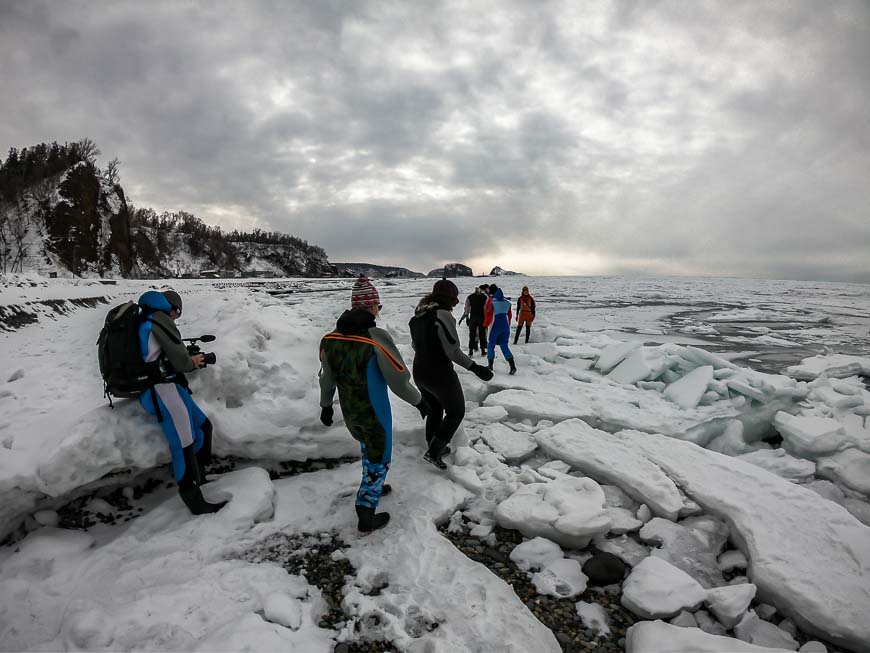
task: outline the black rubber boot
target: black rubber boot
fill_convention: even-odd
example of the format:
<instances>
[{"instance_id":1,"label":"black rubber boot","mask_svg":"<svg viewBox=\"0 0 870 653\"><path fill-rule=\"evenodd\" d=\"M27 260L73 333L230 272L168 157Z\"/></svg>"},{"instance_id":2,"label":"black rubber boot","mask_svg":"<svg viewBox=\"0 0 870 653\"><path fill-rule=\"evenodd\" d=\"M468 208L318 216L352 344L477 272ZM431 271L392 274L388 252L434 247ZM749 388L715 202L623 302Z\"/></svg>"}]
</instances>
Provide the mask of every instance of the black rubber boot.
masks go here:
<instances>
[{"instance_id":1,"label":"black rubber boot","mask_svg":"<svg viewBox=\"0 0 870 653\"><path fill-rule=\"evenodd\" d=\"M200 487L196 486L186 489L179 488L179 493L182 500L193 515L209 514L217 512L223 508L227 502L223 501L219 503L211 503L205 500L202 494Z\"/></svg>"},{"instance_id":2,"label":"black rubber boot","mask_svg":"<svg viewBox=\"0 0 870 653\"><path fill-rule=\"evenodd\" d=\"M488 358L488 369L493 372L494 358Z\"/></svg>"},{"instance_id":3,"label":"black rubber boot","mask_svg":"<svg viewBox=\"0 0 870 653\"><path fill-rule=\"evenodd\" d=\"M363 533L369 533L386 525L390 521L390 516L388 512L375 513L375 509L370 507L357 505L355 506L358 519L358 530Z\"/></svg>"},{"instance_id":4,"label":"black rubber boot","mask_svg":"<svg viewBox=\"0 0 870 653\"><path fill-rule=\"evenodd\" d=\"M427 451L424 455L424 461L428 462L434 466L441 471L445 471L447 468L446 462L445 464L440 455L435 455Z\"/></svg>"},{"instance_id":5,"label":"black rubber boot","mask_svg":"<svg viewBox=\"0 0 870 653\"><path fill-rule=\"evenodd\" d=\"M185 463L185 471L178 483L180 497L192 514L197 515L215 513L225 506L228 501L223 501L219 503L210 503L205 500L201 491L202 480L200 474L199 464L192 444L182 449Z\"/></svg>"},{"instance_id":6,"label":"black rubber boot","mask_svg":"<svg viewBox=\"0 0 870 653\"><path fill-rule=\"evenodd\" d=\"M203 443L200 449L196 453L196 459L199 470L200 480L200 484L204 484L208 482L206 479L206 466L211 462L212 458L213 425L207 418L201 427L203 431Z\"/></svg>"},{"instance_id":7,"label":"black rubber boot","mask_svg":"<svg viewBox=\"0 0 870 653\"><path fill-rule=\"evenodd\" d=\"M468 356L471 357L472 357L475 350L473 349L475 348L469 348L468 352Z\"/></svg>"},{"instance_id":8,"label":"black rubber boot","mask_svg":"<svg viewBox=\"0 0 870 653\"><path fill-rule=\"evenodd\" d=\"M517 371L517 368L514 359L510 359L508 362L510 367L510 370L509 374L511 375L515 375Z\"/></svg>"}]
</instances>

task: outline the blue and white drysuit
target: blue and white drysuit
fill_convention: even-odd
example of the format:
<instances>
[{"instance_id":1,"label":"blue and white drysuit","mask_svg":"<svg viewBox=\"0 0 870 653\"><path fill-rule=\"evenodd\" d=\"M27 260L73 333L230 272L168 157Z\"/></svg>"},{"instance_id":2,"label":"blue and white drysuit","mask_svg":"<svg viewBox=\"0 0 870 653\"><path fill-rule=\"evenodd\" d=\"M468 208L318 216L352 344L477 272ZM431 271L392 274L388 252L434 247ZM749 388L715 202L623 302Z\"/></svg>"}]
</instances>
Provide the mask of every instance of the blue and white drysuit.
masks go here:
<instances>
[{"instance_id":1,"label":"blue and white drysuit","mask_svg":"<svg viewBox=\"0 0 870 653\"><path fill-rule=\"evenodd\" d=\"M158 383L140 396L140 403L149 414L157 416L171 452L174 478L177 483L199 477L198 470L187 469L189 465L182 450L192 445L194 452L199 452L205 441L205 430L211 431L211 425L207 417L192 398L189 389L171 380L164 383ZM169 314L172 308L168 301L159 291L148 291L139 298L139 306L155 311L143 321L139 328L139 340L141 353L145 362L152 362L167 354L164 345L177 348L169 358L170 363L176 362L172 367L179 371L193 371L194 365ZM189 364L189 368L178 370L178 362L181 355L181 348Z\"/></svg>"},{"instance_id":2,"label":"blue and white drysuit","mask_svg":"<svg viewBox=\"0 0 870 653\"><path fill-rule=\"evenodd\" d=\"M495 360L495 348L497 344L500 347L506 361L510 361L514 358L512 353L509 348L511 303L505 299L502 289L498 288L495 293L492 300L493 318L489 335L487 350L487 356L489 361Z\"/></svg>"}]
</instances>

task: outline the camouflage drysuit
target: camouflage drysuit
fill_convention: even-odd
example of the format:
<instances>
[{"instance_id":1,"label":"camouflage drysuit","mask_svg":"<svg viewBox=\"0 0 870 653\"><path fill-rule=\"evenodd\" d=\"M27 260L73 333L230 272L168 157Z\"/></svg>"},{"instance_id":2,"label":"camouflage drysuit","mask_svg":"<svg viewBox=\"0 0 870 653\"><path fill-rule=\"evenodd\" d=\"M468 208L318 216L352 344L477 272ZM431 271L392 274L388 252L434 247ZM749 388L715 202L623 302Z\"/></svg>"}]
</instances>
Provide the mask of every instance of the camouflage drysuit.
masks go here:
<instances>
[{"instance_id":1,"label":"camouflage drysuit","mask_svg":"<svg viewBox=\"0 0 870 653\"><path fill-rule=\"evenodd\" d=\"M362 482L356 498L356 505L373 508L377 507L391 460L392 438L392 418L387 388L412 405L418 405L422 399L420 393L410 382L410 374L388 333L376 327L373 314L366 309L356 308L344 312L338 321L335 331L323 337L320 346L320 357L322 368L320 373L321 407L331 407L336 389L345 423L352 436L360 443L362 455Z\"/></svg>"}]
</instances>

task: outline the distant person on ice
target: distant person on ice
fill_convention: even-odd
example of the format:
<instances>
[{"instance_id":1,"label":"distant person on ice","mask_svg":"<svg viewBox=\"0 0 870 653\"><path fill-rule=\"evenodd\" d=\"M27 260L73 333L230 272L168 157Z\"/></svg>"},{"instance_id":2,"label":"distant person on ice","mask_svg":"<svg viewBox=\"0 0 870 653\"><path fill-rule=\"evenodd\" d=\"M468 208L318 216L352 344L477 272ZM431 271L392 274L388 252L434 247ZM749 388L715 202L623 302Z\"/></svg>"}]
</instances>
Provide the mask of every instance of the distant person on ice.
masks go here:
<instances>
[{"instance_id":1,"label":"distant person on ice","mask_svg":"<svg viewBox=\"0 0 870 653\"><path fill-rule=\"evenodd\" d=\"M484 324L484 310L488 297L486 293L488 286L484 284L474 289L473 293L467 296L464 307L464 312L459 322L466 319L469 332L468 357L472 356L479 346L481 357L486 355L487 328Z\"/></svg>"},{"instance_id":2,"label":"distant person on ice","mask_svg":"<svg viewBox=\"0 0 870 653\"><path fill-rule=\"evenodd\" d=\"M139 340L142 357L148 363L163 359L172 371L166 382L157 383L140 395L140 402L148 413L157 417L169 445L174 475L182 500L194 515L218 512L227 502L209 503L204 499L200 487L205 481L205 465L211 460L213 425L193 399L184 374L203 367L204 354L190 355L174 322L182 315L182 301L177 292L171 290L162 292L151 290L139 297L138 303L145 316L139 329Z\"/></svg>"},{"instance_id":3,"label":"distant person on ice","mask_svg":"<svg viewBox=\"0 0 870 653\"><path fill-rule=\"evenodd\" d=\"M487 351L488 365L489 371L493 370L495 355L495 347L498 345L510 367L510 375L516 374L517 370L513 355L509 348L510 328L510 322L512 318L511 303L505 299L503 292L495 283L489 286L490 297L485 307L485 325L490 328Z\"/></svg>"},{"instance_id":4,"label":"distant person on ice","mask_svg":"<svg viewBox=\"0 0 870 653\"><path fill-rule=\"evenodd\" d=\"M419 391L410 383L411 376L390 335L374 325L381 308L378 291L367 278L360 276L353 285L350 308L340 316L334 331L324 336L320 344L321 422L327 426L333 425L333 399L337 388L345 424L352 436L360 443L362 458L362 481L356 497L356 508L359 532L369 532L386 525L390 517L388 512L375 513L380 497L392 490L385 482L391 461L392 439L392 417L387 388L407 402L417 407L423 417L429 413Z\"/></svg>"},{"instance_id":5,"label":"distant person on ice","mask_svg":"<svg viewBox=\"0 0 870 653\"><path fill-rule=\"evenodd\" d=\"M465 400L459 379L453 367L454 363L470 371L484 381L492 379L492 372L479 365L463 352L452 311L459 302L459 290L451 280L443 279L434 284L432 292L421 299L409 324L415 356L413 364L413 377L431 411L426 420L425 434L428 447L423 459L442 470L447 468L441 457L449 452L448 446L465 415Z\"/></svg>"},{"instance_id":6,"label":"distant person on ice","mask_svg":"<svg viewBox=\"0 0 870 653\"><path fill-rule=\"evenodd\" d=\"M528 286L524 286L520 297L518 298L516 311L517 313L517 326L513 344L517 344L522 327L525 325L525 343L529 343L530 329L531 325L535 318L536 312L536 303L534 299L530 294Z\"/></svg>"}]
</instances>

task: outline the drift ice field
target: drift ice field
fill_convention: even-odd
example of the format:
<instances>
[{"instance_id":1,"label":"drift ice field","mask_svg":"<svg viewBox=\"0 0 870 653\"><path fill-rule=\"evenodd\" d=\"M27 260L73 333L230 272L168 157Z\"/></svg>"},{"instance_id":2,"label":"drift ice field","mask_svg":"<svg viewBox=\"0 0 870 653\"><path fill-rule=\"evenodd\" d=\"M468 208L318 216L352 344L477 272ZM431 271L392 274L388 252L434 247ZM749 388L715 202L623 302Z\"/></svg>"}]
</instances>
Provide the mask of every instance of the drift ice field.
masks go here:
<instances>
[{"instance_id":1,"label":"drift ice field","mask_svg":"<svg viewBox=\"0 0 870 653\"><path fill-rule=\"evenodd\" d=\"M495 278L512 300L528 284L539 305L530 343L512 346L520 372L512 377L499 354L489 384L459 369L468 407L444 474L422 461L423 425L416 410L394 398L393 492L380 503L393 517L386 528L361 537L352 505L360 474L358 446L345 429L337 403L333 427L319 424L318 343L349 303L351 279L126 281L50 280L34 276L0 277L0 594L0 650L239 650L266 651L400 650L424 653L467 651L870 651L870 285L725 279ZM215 451L221 460L203 490L208 499L230 498L217 514L191 517L172 485L168 449L158 426L134 400L105 401L94 346L107 310L150 289L171 287L184 296L183 336L214 334L217 364L190 376L195 398L215 424ZM407 322L433 280L375 280L384 307L378 324L389 331L409 365L413 359ZM342 543L328 558L346 570L336 578L336 599L310 564L291 565L326 541ZM623 582L600 588L582 569L597 552L611 552L627 565ZM538 600L569 607L564 630L532 609ZM465 555L458 541L491 553L491 565ZM529 584L531 596L504 580L510 572ZM483 280L458 279L463 297Z\"/></svg>"}]
</instances>

